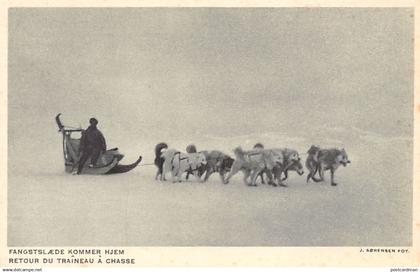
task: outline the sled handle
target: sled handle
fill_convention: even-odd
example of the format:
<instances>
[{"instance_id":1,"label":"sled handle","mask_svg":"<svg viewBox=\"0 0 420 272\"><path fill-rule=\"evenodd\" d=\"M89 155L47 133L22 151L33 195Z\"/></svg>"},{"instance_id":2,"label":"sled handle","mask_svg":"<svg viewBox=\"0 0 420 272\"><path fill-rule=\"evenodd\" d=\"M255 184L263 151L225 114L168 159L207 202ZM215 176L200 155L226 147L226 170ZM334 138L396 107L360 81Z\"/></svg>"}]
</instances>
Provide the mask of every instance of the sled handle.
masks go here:
<instances>
[{"instance_id":1,"label":"sled handle","mask_svg":"<svg viewBox=\"0 0 420 272\"><path fill-rule=\"evenodd\" d=\"M59 132L79 132L83 130L81 129L66 129L64 125L62 123L60 119L61 113L60 113L56 115L55 119L57 124L59 128Z\"/></svg>"}]
</instances>

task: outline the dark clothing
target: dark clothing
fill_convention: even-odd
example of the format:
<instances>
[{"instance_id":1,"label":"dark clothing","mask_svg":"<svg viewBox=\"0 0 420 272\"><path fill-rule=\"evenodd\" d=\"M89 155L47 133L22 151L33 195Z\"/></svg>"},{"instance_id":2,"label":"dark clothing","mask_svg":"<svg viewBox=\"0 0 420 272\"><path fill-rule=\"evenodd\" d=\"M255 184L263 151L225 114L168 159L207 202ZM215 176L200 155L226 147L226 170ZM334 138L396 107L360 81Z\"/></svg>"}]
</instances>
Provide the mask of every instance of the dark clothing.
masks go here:
<instances>
[{"instance_id":1,"label":"dark clothing","mask_svg":"<svg viewBox=\"0 0 420 272\"><path fill-rule=\"evenodd\" d=\"M77 173L80 174L86 161L91 157L91 164L95 165L100 155L101 151L106 151L106 143L103 134L99 131L95 125L90 125L87 130L82 133L82 137L80 141L80 147L79 151L82 155L79 161L78 169Z\"/></svg>"},{"instance_id":2,"label":"dark clothing","mask_svg":"<svg viewBox=\"0 0 420 272\"><path fill-rule=\"evenodd\" d=\"M91 126L87 127L89 128L82 134L82 136L80 144L80 151L83 152L85 148L86 148L90 147L99 149L103 151L107 150L106 149L106 144L105 139L102 133L98 130L96 126Z\"/></svg>"},{"instance_id":3,"label":"dark clothing","mask_svg":"<svg viewBox=\"0 0 420 272\"><path fill-rule=\"evenodd\" d=\"M79 161L78 169L77 173L80 174L87 160L91 157L91 164L94 165L95 165L98 159L101 152L101 150L96 148L95 149L93 148L87 147L83 152L81 157Z\"/></svg>"}]
</instances>

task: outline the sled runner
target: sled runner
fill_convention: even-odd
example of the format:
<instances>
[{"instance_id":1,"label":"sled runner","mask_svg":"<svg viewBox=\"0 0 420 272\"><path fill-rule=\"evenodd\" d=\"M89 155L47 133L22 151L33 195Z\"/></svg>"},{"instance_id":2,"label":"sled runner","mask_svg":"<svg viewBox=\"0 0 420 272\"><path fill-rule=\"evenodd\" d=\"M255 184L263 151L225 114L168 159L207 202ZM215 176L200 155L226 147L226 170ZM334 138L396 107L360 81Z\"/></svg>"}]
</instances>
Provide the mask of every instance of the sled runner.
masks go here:
<instances>
[{"instance_id":1,"label":"sled runner","mask_svg":"<svg viewBox=\"0 0 420 272\"><path fill-rule=\"evenodd\" d=\"M134 169L141 161L143 157L139 156L138 160L131 164L127 165L123 165L119 164L124 155L119 152L117 147L104 152L100 155L96 165L93 167L89 167L90 159L88 159L83 168L82 174L90 174L95 175L124 173ZM71 174L73 170L77 169L80 156L79 152L80 138L72 137L72 133L81 135L84 129L78 128L69 128L64 126L61 122L60 117L61 113L55 117L56 122L63 137L62 145L65 164L65 171Z\"/></svg>"}]
</instances>

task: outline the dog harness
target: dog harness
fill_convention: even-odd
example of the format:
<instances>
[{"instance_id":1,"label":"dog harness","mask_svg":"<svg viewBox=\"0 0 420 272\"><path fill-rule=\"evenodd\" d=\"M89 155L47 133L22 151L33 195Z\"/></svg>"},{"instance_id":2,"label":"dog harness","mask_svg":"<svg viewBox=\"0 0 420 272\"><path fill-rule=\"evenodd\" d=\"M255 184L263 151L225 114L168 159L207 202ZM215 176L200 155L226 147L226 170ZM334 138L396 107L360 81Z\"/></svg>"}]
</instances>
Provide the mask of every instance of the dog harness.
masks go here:
<instances>
[{"instance_id":1,"label":"dog harness","mask_svg":"<svg viewBox=\"0 0 420 272\"><path fill-rule=\"evenodd\" d=\"M254 152L246 154L246 157L248 157L248 161L250 161L252 156L260 155L264 157L262 153L259 151L254 151ZM267 166L265 160L266 159L262 159L260 166L261 166L262 163L264 169L268 167ZM271 155L271 150L270 153Z\"/></svg>"},{"instance_id":2,"label":"dog harness","mask_svg":"<svg viewBox=\"0 0 420 272\"><path fill-rule=\"evenodd\" d=\"M171 162L172 166L172 170L174 168L173 164L173 160L174 160L176 155L178 155L179 166L181 164L181 160L187 160L187 164L189 165L189 169L187 170L192 171L197 171L198 169L198 167L194 169L192 169L188 156L184 157L181 157L181 152L175 152ZM179 168L178 171L176 174L176 177L179 173Z\"/></svg>"}]
</instances>

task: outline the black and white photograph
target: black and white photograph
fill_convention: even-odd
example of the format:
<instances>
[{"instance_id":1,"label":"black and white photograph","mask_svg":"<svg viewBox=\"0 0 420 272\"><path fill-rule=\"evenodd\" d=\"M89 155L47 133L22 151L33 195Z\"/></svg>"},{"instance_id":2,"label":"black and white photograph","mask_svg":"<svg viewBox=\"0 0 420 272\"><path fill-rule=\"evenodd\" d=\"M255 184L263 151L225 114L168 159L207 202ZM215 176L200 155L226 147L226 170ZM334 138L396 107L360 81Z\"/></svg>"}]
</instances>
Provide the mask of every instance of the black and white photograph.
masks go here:
<instances>
[{"instance_id":1,"label":"black and white photograph","mask_svg":"<svg viewBox=\"0 0 420 272\"><path fill-rule=\"evenodd\" d=\"M12 7L8 8L7 90L7 247L367 247L413 247L414 53L414 7L198 7Z\"/></svg>"}]
</instances>

